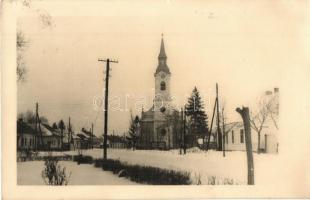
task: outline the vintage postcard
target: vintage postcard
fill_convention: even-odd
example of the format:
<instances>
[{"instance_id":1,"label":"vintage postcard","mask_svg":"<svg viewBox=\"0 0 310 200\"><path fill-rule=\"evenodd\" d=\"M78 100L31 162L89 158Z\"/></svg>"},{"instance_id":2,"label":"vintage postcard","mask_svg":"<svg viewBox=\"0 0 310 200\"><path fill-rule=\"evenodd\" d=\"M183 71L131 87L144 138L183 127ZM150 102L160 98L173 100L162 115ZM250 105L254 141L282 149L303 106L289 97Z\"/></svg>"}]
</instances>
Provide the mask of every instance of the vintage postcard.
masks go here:
<instances>
[{"instance_id":1,"label":"vintage postcard","mask_svg":"<svg viewBox=\"0 0 310 200\"><path fill-rule=\"evenodd\" d=\"M310 197L310 138L309 134L310 88L310 50L309 1L177 1L173 0L153 1L118 1L94 0L90 1L8 0L1 2L2 46L2 158L3 199L192 199L203 198L249 198Z\"/></svg>"}]
</instances>

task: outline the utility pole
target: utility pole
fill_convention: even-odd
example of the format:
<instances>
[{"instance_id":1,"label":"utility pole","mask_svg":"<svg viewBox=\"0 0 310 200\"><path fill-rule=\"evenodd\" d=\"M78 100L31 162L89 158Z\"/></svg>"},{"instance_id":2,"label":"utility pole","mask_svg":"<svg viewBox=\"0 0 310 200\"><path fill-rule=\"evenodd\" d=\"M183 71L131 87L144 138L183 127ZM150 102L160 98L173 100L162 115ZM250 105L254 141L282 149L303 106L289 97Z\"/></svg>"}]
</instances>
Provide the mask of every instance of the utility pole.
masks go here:
<instances>
[{"instance_id":1,"label":"utility pole","mask_svg":"<svg viewBox=\"0 0 310 200\"><path fill-rule=\"evenodd\" d=\"M91 147L93 150L93 140L94 132L93 128L93 124L92 122L92 126L91 137Z\"/></svg>"},{"instance_id":2,"label":"utility pole","mask_svg":"<svg viewBox=\"0 0 310 200\"><path fill-rule=\"evenodd\" d=\"M186 108L184 106L183 114L183 118L185 119L182 119L183 125L183 150L184 152L182 153L186 154L186 142L185 137L186 129L185 131L186 127L186 119L185 112Z\"/></svg>"},{"instance_id":3,"label":"utility pole","mask_svg":"<svg viewBox=\"0 0 310 200\"><path fill-rule=\"evenodd\" d=\"M112 148L115 148L115 140L114 131L113 129L112 136L112 142L113 140L112 144Z\"/></svg>"},{"instance_id":4,"label":"utility pole","mask_svg":"<svg viewBox=\"0 0 310 200\"><path fill-rule=\"evenodd\" d=\"M71 144L73 144L73 148L75 151L75 148L72 134L71 119L69 115L69 129L68 127L69 131L68 141L70 151L71 149Z\"/></svg>"},{"instance_id":5,"label":"utility pole","mask_svg":"<svg viewBox=\"0 0 310 200\"><path fill-rule=\"evenodd\" d=\"M222 107L222 126L223 136L222 134L223 138L222 148L223 150L223 157L225 157L225 138L226 134L225 129L225 122L224 111L224 107Z\"/></svg>"},{"instance_id":6,"label":"utility pole","mask_svg":"<svg viewBox=\"0 0 310 200\"><path fill-rule=\"evenodd\" d=\"M37 101L36 106L36 128L35 126L36 130L36 134L38 129L39 129L40 135L40 148L43 148L43 140L42 133L40 125L40 118L38 113L39 111L39 106Z\"/></svg>"},{"instance_id":7,"label":"utility pole","mask_svg":"<svg viewBox=\"0 0 310 200\"><path fill-rule=\"evenodd\" d=\"M35 116L36 114L35 119L35 134L36 132L35 139L35 149L37 152L38 148L38 140L39 142L38 137L38 121L37 117L38 107L36 102L36 112Z\"/></svg>"},{"instance_id":8,"label":"utility pole","mask_svg":"<svg viewBox=\"0 0 310 200\"><path fill-rule=\"evenodd\" d=\"M68 141L69 147L70 149L71 137L71 130L70 117L69 118L68 131Z\"/></svg>"},{"instance_id":9,"label":"utility pole","mask_svg":"<svg viewBox=\"0 0 310 200\"><path fill-rule=\"evenodd\" d=\"M179 140L180 148L180 154L182 154L183 142L183 108L181 108L181 128Z\"/></svg>"},{"instance_id":10,"label":"utility pole","mask_svg":"<svg viewBox=\"0 0 310 200\"><path fill-rule=\"evenodd\" d=\"M214 108L213 109L213 113L212 117L211 124L209 131L207 144L206 151L210 150L209 149L209 145L212 132L213 123L215 114L215 110L217 105L217 99L215 99Z\"/></svg>"},{"instance_id":11,"label":"utility pole","mask_svg":"<svg viewBox=\"0 0 310 200\"><path fill-rule=\"evenodd\" d=\"M109 80L110 74L109 76L110 66L110 62L114 63L118 63L118 61L114 61L109 59L103 60L105 59L98 59L99 62L106 62L106 70L105 87L105 101L104 118L104 133L103 150L103 159L106 160L107 158L107 140L108 122L108 96L109 84Z\"/></svg>"},{"instance_id":12,"label":"utility pole","mask_svg":"<svg viewBox=\"0 0 310 200\"><path fill-rule=\"evenodd\" d=\"M218 151L221 151L222 149L222 136L220 128L219 107L218 91L218 85L216 82L216 93L217 109L217 133L218 147Z\"/></svg>"}]
</instances>

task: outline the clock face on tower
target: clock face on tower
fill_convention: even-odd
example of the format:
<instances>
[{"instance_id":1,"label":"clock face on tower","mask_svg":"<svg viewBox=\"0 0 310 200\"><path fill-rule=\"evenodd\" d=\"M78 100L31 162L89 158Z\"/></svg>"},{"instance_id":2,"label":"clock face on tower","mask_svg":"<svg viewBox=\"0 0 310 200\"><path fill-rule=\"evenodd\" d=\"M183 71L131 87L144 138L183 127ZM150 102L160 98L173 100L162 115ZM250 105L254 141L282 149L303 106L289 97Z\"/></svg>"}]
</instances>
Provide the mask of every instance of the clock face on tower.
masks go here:
<instances>
[{"instance_id":1,"label":"clock face on tower","mask_svg":"<svg viewBox=\"0 0 310 200\"><path fill-rule=\"evenodd\" d=\"M161 75L162 80L163 79L165 78L165 74L163 72Z\"/></svg>"}]
</instances>

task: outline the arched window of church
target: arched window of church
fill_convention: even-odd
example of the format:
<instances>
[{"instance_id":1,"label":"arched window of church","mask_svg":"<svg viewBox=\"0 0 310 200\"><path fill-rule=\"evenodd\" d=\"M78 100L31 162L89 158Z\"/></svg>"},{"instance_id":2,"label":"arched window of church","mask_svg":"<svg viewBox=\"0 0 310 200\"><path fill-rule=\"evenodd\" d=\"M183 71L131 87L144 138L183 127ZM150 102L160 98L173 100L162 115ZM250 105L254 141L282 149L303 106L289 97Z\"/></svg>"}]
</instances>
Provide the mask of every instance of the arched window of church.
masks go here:
<instances>
[{"instance_id":1,"label":"arched window of church","mask_svg":"<svg viewBox=\"0 0 310 200\"><path fill-rule=\"evenodd\" d=\"M160 85L160 87L162 91L166 89L166 85L164 81L162 81Z\"/></svg>"}]
</instances>

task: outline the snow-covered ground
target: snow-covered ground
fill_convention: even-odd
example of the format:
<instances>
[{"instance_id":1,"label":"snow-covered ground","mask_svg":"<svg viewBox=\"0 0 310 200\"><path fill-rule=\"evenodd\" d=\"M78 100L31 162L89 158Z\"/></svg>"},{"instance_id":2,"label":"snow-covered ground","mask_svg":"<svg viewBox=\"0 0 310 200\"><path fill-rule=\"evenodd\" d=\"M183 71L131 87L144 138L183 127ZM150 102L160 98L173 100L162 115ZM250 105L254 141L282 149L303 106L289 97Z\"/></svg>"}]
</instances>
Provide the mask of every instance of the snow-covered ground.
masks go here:
<instances>
[{"instance_id":1,"label":"snow-covered ground","mask_svg":"<svg viewBox=\"0 0 310 200\"><path fill-rule=\"evenodd\" d=\"M68 173L71 172L71 176L68 184L71 185L134 185L138 183L132 182L125 178L121 178L107 171L104 171L100 168L96 168L92 165L86 164L77 165L77 162L67 161L60 161L59 163L62 167L66 167L66 170ZM17 185L40 185L45 184L41 176L41 172L44 168L44 161L29 161L25 162L17 162Z\"/></svg>"},{"instance_id":2,"label":"snow-covered ground","mask_svg":"<svg viewBox=\"0 0 310 200\"><path fill-rule=\"evenodd\" d=\"M200 179L202 184L210 184L210 181L215 178L216 184L223 184L225 181L233 179L234 184L247 184L247 169L246 152L240 151L226 152L226 157L222 157L222 152L212 151L206 152L194 149L190 150L186 155L179 155L177 150L168 151L146 150L135 150L135 151L123 149L108 149L108 158L118 159L129 164L137 164L181 171L186 171L191 172L191 176L194 184ZM278 161L278 155L274 154L258 154L254 153L255 183L257 185L264 185L278 179L277 169L284 166L279 166ZM82 155L90 155L94 158L102 158L103 153L103 149L96 149L92 150L84 150ZM54 155L59 154L77 155L76 151L69 151L71 152L53 153Z\"/></svg>"}]
</instances>

